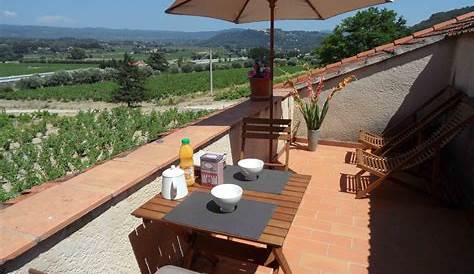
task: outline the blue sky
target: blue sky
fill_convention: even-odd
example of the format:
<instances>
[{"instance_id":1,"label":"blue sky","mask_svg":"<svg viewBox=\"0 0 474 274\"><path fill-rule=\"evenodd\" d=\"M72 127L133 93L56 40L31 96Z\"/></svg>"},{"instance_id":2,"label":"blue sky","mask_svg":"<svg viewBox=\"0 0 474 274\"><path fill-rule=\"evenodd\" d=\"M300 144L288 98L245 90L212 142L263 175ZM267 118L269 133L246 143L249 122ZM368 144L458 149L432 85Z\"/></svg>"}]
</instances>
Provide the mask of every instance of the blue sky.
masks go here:
<instances>
[{"instance_id":1,"label":"blue sky","mask_svg":"<svg viewBox=\"0 0 474 274\"><path fill-rule=\"evenodd\" d=\"M237 25L222 21L205 18L170 15L164 13L165 8L171 4L173 0L0 0L0 24L40 25L78 27L96 27L165 30L196 31L211 30L217 30L237 27L262 29L268 27L268 23L257 23ZM395 0L394 3L385 4L380 6L396 10L398 14L403 15L410 25L428 17L431 13L467 6L474 4L472 0ZM323 21L277 21L276 27L288 30L330 30L344 18L355 13L351 12Z\"/></svg>"}]
</instances>

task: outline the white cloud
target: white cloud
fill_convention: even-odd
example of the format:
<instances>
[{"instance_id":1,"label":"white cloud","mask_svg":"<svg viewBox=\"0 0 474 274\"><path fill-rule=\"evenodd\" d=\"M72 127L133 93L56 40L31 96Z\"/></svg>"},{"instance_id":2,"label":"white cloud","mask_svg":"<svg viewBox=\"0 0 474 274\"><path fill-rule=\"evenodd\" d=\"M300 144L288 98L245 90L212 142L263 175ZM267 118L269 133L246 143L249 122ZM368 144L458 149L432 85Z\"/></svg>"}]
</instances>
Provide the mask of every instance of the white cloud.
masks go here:
<instances>
[{"instance_id":1,"label":"white cloud","mask_svg":"<svg viewBox=\"0 0 474 274\"><path fill-rule=\"evenodd\" d=\"M75 21L70 18L64 16L56 15L49 15L45 16L42 16L37 19L38 22L42 24L53 24L68 23L72 23Z\"/></svg>"},{"instance_id":2,"label":"white cloud","mask_svg":"<svg viewBox=\"0 0 474 274\"><path fill-rule=\"evenodd\" d=\"M0 10L0 18L12 18L17 17L17 13L12 11L4 10Z\"/></svg>"}]
</instances>

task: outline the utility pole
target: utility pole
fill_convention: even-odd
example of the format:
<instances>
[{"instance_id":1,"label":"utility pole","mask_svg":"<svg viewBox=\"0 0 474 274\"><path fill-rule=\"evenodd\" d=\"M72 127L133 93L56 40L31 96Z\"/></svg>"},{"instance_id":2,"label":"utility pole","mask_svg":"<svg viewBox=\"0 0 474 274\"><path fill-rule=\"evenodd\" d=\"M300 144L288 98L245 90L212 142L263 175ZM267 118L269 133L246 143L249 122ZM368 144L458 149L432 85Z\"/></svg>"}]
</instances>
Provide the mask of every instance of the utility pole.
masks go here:
<instances>
[{"instance_id":1,"label":"utility pole","mask_svg":"<svg viewBox=\"0 0 474 274\"><path fill-rule=\"evenodd\" d=\"M210 77L210 91L212 97L213 95L213 60L212 53L212 49L211 47L209 51L210 53L209 61Z\"/></svg>"}]
</instances>

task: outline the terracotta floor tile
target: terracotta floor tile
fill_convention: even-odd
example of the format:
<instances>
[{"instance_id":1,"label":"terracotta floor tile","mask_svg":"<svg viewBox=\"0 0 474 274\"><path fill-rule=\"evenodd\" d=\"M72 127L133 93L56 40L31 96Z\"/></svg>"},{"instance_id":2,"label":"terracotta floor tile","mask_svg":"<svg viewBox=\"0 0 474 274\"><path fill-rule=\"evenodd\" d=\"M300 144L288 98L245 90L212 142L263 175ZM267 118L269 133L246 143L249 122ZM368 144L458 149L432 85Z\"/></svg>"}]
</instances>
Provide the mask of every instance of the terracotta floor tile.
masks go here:
<instances>
[{"instance_id":1,"label":"terracotta floor tile","mask_svg":"<svg viewBox=\"0 0 474 274\"><path fill-rule=\"evenodd\" d=\"M5 261L14 258L35 245L36 245L36 241L34 236L25 234L20 232L13 231L13 230L0 227L0 265ZM2 221L0 224L3 224L3 218Z\"/></svg>"},{"instance_id":2,"label":"terracotta floor tile","mask_svg":"<svg viewBox=\"0 0 474 274\"><path fill-rule=\"evenodd\" d=\"M368 260L369 254L367 253L362 252L361 250L348 248L340 247L334 245L330 245L328 251L328 256L331 257L356 263L367 264L368 264Z\"/></svg>"},{"instance_id":3,"label":"terracotta floor tile","mask_svg":"<svg viewBox=\"0 0 474 274\"><path fill-rule=\"evenodd\" d=\"M336 235L332 233L315 230L315 231L312 232L311 239L321 242L325 243L342 247L350 248L352 245L352 239L351 237Z\"/></svg>"},{"instance_id":4,"label":"terracotta floor tile","mask_svg":"<svg viewBox=\"0 0 474 274\"><path fill-rule=\"evenodd\" d=\"M368 267L363 265L353 264L355 263L350 263L349 266L349 274L368 274L369 272Z\"/></svg>"},{"instance_id":5,"label":"terracotta floor tile","mask_svg":"<svg viewBox=\"0 0 474 274\"><path fill-rule=\"evenodd\" d=\"M315 271L318 270L328 273L346 273L348 268L348 263L345 261L332 258L326 256L316 255L309 253L304 253L301 257L300 266L307 269L311 269Z\"/></svg>"},{"instance_id":6,"label":"terracotta floor tile","mask_svg":"<svg viewBox=\"0 0 474 274\"><path fill-rule=\"evenodd\" d=\"M293 252L290 250L295 250L298 252L308 252L316 254L325 255L327 254L328 244L323 243L307 239L303 239L295 237L287 237L284 246L284 251L285 255L288 252Z\"/></svg>"},{"instance_id":7,"label":"terracotta floor tile","mask_svg":"<svg viewBox=\"0 0 474 274\"><path fill-rule=\"evenodd\" d=\"M316 151L292 150L290 158L290 168L301 174L308 174L312 177L297 214L284 246L284 251L290 254L293 273L369 273L390 273L472 273L474 269L473 246L466 243L474 243L474 234L462 211L444 208L423 195L391 182L384 183L369 199L354 199L354 194L340 192L341 174L355 174L360 170L354 165L345 163L346 157L353 149L319 145Z\"/></svg>"},{"instance_id":8,"label":"terracotta floor tile","mask_svg":"<svg viewBox=\"0 0 474 274\"><path fill-rule=\"evenodd\" d=\"M11 230L15 230L35 236L42 240L63 228L72 222L111 198L111 195L97 192L89 191L75 187L71 185L61 184L57 186L43 191L27 199L0 211L0 218L2 221L2 226ZM55 211L48 210L55 207Z\"/></svg>"}]
</instances>

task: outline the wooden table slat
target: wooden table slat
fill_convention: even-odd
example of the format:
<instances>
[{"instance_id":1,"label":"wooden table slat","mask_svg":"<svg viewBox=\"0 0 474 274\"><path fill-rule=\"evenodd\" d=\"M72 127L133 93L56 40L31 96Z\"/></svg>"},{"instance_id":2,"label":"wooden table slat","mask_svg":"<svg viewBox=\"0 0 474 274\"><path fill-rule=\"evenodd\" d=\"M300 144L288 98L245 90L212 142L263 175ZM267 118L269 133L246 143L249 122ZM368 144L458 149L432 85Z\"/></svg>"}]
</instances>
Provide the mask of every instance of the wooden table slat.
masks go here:
<instances>
[{"instance_id":1,"label":"wooden table slat","mask_svg":"<svg viewBox=\"0 0 474 274\"><path fill-rule=\"evenodd\" d=\"M272 203L277 206L273 215L259 238L256 242L272 246L281 247L297 212L299 206L305 191L311 179L312 176L296 174L292 174L287 184L281 194L275 194L244 190L243 198L251 200ZM182 201L172 201L163 199L160 194L154 197L133 212L132 215L141 218L151 220L162 220L164 216ZM211 188L204 186L196 185L189 188L190 194L194 191L209 192ZM196 230L206 232L205 230L197 228L191 228ZM223 235L235 237L234 235L227 235L224 233L218 233ZM208 231L211 234L216 232Z\"/></svg>"}]
</instances>

